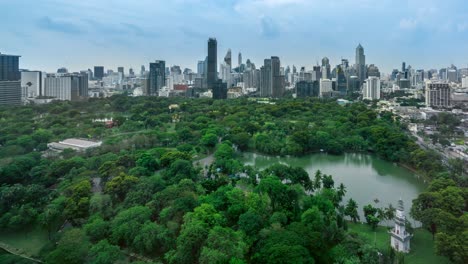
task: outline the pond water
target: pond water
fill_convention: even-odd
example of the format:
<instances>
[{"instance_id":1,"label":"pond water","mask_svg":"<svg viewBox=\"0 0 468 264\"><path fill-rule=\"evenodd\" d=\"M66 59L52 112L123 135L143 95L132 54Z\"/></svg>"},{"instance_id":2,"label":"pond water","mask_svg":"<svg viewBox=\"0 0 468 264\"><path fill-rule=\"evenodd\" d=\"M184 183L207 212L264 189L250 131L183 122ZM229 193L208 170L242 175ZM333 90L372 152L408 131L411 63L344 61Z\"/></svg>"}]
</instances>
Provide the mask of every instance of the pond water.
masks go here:
<instances>
[{"instance_id":1,"label":"pond water","mask_svg":"<svg viewBox=\"0 0 468 264\"><path fill-rule=\"evenodd\" d=\"M409 216L409 211L413 200L425 189L426 185L414 173L407 169L372 155L360 154L346 154L337 156L325 154L312 154L301 157L282 157L268 156L255 153L243 153L241 160L246 164L251 165L259 169L263 169L273 164L278 163L304 168L309 174L313 178L317 170L321 170L322 173L332 175L337 187L342 182L346 187L347 192L344 199L345 203L349 198L353 198L358 204L361 221L365 221L362 210L365 205L370 204L377 207L386 207L391 203L395 208L400 198L404 201L405 212L407 217L415 227L421 225ZM384 222L380 224L388 224Z\"/></svg>"}]
</instances>

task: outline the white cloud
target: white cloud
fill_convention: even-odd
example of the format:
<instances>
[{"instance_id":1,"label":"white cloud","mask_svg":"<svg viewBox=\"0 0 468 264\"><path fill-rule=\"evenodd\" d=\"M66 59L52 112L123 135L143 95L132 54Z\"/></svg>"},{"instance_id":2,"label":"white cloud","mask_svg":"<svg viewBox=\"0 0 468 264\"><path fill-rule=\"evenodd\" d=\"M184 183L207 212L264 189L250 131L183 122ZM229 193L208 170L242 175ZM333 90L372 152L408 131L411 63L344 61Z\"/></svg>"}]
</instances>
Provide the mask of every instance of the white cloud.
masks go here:
<instances>
[{"instance_id":1,"label":"white cloud","mask_svg":"<svg viewBox=\"0 0 468 264\"><path fill-rule=\"evenodd\" d=\"M400 20L399 24L400 28L408 30L416 28L418 21L416 19L410 18L404 18Z\"/></svg>"}]
</instances>

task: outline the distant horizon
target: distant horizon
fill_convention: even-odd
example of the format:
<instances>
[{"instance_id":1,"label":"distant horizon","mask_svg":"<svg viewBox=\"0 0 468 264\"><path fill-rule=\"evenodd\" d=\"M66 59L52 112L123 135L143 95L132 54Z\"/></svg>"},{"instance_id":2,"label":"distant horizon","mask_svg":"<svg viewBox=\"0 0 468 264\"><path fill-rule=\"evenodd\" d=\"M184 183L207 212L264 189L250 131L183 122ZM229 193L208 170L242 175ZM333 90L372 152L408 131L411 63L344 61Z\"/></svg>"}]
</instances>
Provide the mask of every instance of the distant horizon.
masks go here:
<instances>
[{"instance_id":1,"label":"distant horizon","mask_svg":"<svg viewBox=\"0 0 468 264\"><path fill-rule=\"evenodd\" d=\"M147 67L152 60L165 60L167 66L177 65L196 71L197 61L204 59L207 54L207 39L214 36L218 41L218 63L230 47L233 55L233 64L237 66L237 53L242 52L244 63L248 58L259 68L263 63L263 59L278 55L282 66L291 66L311 68L324 57L329 57L332 68L341 63L341 58L346 58L352 66L355 62L355 48L360 43L364 47L367 65L375 64L382 73L390 74L393 69L400 69L402 61L416 69L441 69L453 64L460 68L468 67L468 6L464 0L450 0L443 2L435 0L383 0L376 3L370 0L238 0L175 0L170 2L159 0L142 0L135 2L120 0L66 2L55 0L20 0L1 3L4 14L0 17L2 41L0 53L20 55L20 69L54 72L59 68L66 67L70 72L91 69L96 65L115 70L120 66L125 67L126 73L131 66L138 74L141 64Z\"/></svg>"}]
</instances>

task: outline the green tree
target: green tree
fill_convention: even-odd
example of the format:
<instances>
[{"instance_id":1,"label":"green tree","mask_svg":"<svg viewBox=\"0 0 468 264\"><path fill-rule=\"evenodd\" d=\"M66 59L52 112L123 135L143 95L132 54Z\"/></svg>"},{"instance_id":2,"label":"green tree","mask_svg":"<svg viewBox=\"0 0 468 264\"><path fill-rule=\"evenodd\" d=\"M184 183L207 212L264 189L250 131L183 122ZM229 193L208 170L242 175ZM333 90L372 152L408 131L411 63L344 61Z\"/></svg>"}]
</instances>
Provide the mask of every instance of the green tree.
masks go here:
<instances>
[{"instance_id":1,"label":"green tree","mask_svg":"<svg viewBox=\"0 0 468 264\"><path fill-rule=\"evenodd\" d=\"M119 247L114 245L109 244L109 242L105 239L100 241L96 244L91 247L89 254L90 259L90 263L95 264L112 264L124 260L125 255L121 252Z\"/></svg>"},{"instance_id":2,"label":"green tree","mask_svg":"<svg viewBox=\"0 0 468 264\"><path fill-rule=\"evenodd\" d=\"M85 263L87 258L90 245L88 239L82 230L74 228L69 230L65 232L57 243L56 248L46 256L46 263L57 264L67 263L74 264L78 264Z\"/></svg>"},{"instance_id":3,"label":"green tree","mask_svg":"<svg viewBox=\"0 0 468 264\"><path fill-rule=\"evenodd\" d=\"M358 206L357 202L350 198L347 203L345 209L345 215L350 217L353 222L355 223L360 220L360 218L358 212Z\"/></svg>"}]
</instances>

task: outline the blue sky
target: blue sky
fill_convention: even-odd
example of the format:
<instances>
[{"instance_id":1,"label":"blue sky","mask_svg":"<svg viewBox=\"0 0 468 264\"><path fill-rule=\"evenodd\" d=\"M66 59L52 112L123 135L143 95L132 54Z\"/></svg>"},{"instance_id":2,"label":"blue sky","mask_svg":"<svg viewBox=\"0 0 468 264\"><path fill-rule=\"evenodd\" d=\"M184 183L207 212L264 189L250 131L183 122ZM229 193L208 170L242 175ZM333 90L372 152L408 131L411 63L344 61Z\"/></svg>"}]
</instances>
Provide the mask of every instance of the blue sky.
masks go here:
<instances>
[{"instance_id":1,"label":"blue sky","mask_svg":"<svg viewBox=\"0 0 468 264\"><path fill-rule=\"evenodd\" d=\"M258 67L266 57L279 56L283 65L291 65L311 67L324 56L329 57L332 65L338 64L341 58L347 58L353 64L355 47L360 43L364 46L367 64L373 63L387 73L394 68L400 68L403 60L415 68L438 68L453 64L467 68L468 60L468 0L240 0L82 0L78 1L58 0L0 0L0 52L22 55L21 68L51 71L63 66L75 71L91 68L95 65L103 65L114 69L118 66L137 69L156 59L166 60L166 65L179 65L196 70L196 62L206 56L206 44L208 37L217 37L219 61L223 58L228 48L232 49L234 59L241 50L244 60L250 58Z\"/></svg>"}]
</instances>

